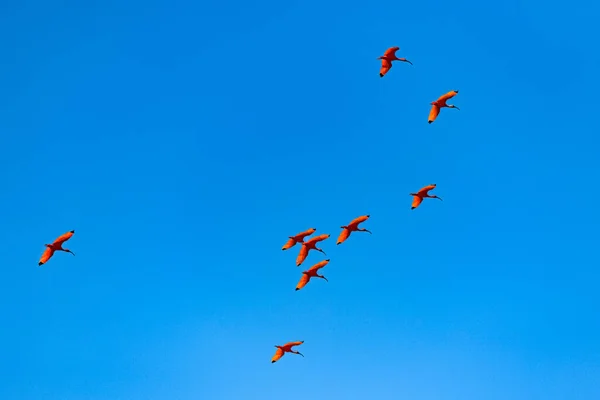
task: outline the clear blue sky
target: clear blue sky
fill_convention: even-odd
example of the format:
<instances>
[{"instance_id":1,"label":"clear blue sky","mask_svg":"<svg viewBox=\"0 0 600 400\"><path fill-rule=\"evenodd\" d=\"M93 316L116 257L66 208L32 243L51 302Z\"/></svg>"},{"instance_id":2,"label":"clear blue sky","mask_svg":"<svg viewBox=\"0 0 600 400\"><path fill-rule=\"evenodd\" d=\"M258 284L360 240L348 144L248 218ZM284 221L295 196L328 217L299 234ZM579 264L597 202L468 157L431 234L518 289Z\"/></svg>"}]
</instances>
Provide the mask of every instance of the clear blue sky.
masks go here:
<instances>
[{"instance_id":1,"label":"clear blue sky","mask_svg":"<svg viewBox=\"0 0 600 400\"><path fill-rule=\"evenodd\" d=\"M0 398L4 400L369 400L555 400L600 399L600 346L598 232L599 125L597 121L600 57L597 48L597 2L435 1L424 2L220 1L136 1L52 2L8 0L0 4L0 144L2 227L0 307ZM294 262L298 249L280 251L288 236L312 227L333 237L322 244L331 261L322 271L329 281L314 280L299 292L293 291L302 271L325 257L314 252L299 269ZM77 256L59 253L42 268L36 265L46 243L72 228L77 234L67 243ZM334 246L341 225L364 213L372 216L365 225L374 235L355 233L342 246ZM453 100L462 110L445 110L428 126L429 103L453 88L461 91ZM415 65L398 64L381 80L377 57L393 45ZM428 200L412 212L410 193L431 182L444 201ZM273 365L274 345L301 339L304 358L289 354Z\"/></svg>"}]
</instances>

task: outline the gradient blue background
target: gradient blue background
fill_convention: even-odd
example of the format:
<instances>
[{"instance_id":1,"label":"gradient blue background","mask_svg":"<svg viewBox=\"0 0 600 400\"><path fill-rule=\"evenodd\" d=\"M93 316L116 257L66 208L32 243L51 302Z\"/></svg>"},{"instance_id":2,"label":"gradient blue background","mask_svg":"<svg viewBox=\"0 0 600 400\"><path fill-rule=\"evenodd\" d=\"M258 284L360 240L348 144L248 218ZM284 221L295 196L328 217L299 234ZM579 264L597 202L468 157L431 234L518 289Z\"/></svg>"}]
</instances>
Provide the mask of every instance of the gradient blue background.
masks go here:
<instances>
[{"instance_id":1,"label":"gradient blue background","mask_svg":"<svg viewBox=\"0 0 600 400\"><path fill-rule=\"evenodd\" d=\"M0 398L8 400L268 400L272 399L351 400L466 400L590 400L600 398L600 312L598 245L598 99L597 2L435 1L424 2L210 1L97 1L79 2L5 1L0 4L0 125L1 177ZM302 271L325 257L313 253L299 269L294 264L298 249L280 251L288 236L312 227L333 237L322 244L332 262L322 271L331 282L315 281L299 292L293 291ZM77 234L67 243L77 256L59 253L42 268L36 266L44 244L73 228ZM341 246L334 246L341 225L362 214L372 215L366 225L374 234L355 234ZM430 102L453 88L461 91L454 101L462 110L443 110L435 124L427 125ZM415 66L399 63L380 80L378 56L395 44ZM428 200L411 212L409 193L433 182L444 201ZM289 355L272 365L273 345L301 339L305 358Z\"/></svg>"}]
</instances>

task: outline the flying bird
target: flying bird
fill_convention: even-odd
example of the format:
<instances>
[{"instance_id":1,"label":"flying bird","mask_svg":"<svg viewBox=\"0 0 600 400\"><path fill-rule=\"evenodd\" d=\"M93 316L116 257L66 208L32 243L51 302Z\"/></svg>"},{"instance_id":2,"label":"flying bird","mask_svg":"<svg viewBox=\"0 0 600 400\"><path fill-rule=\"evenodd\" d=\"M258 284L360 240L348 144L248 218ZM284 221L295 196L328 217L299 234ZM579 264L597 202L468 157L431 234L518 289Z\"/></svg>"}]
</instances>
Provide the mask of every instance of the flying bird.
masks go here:
<instances>
[{"instance_id":1,"label":"flying bird","mask_svg":"<svg viewBox=\"0 0 600 400\"><path fill-rule=\"evenodd\" d=\"M286 250L294 246L298 243L303 243L305 237L309 236L315 232L317 228L311 228L308 230L300 233L294 236L290 236L288 241L286 243L282 248L282 250Z\"/></svg>"},{"instance_id":2,"label":"flying bird","mask_svg":"<svg viewBox=\"0 0 600 400\"><path fill-rule=\"evenodd\" d=\"M306 271L303 271L302 276L295 290L297 291L301 289L309 282L312 277L316 277L321 278L328 282L327 278L322 275L318 275L318 269L322 268L328 264L330 260L328 259L318 263L314 265Z\"/></svg>"},{"instance_id":3,"label":"flying bird","mask_svg":"<svg viewBox=\"0 0 600 400\"><path fill-rule=\"evenodd\" d=\"M299 351L296 351L292 350L293 345L294 346L298 346L304 343L304 341L298 341L294 342L291 342L287 343L282 346L277 346L279 345L274 346L277 348L275 355L273 357L271 362L274 363L277 361L287 352L298 354L304 357Z\"/></svg>"},{"instance_id":4,"label":"flying bird","mask_svg":"<svg viewBox=\"0 0 600 400\"><path fill-rule=\"evenodd\" d=\"M354 231L358 231L372 233L368 230L363 228L358 228L358 224L359 224L367 220L371 215L364 215L366 216L361 216L351 221L351 223L347 226L340 227L343 229L338 238L337 245L343 243L350 235Z\"/></svg>"},{"instance_id":5,"label":"flying bird","mask_svg":"<svg viewBox=\"0 0 600 400\"><path fill-rule=\"evenodd\" d=\"M53 255L55 251L62 251L70 253L75 255L71 250L63 248L61 245L72 237L75 231L73 230L60 236L51 244L45 244L46 248L41 257L39 261L38 266L40 266L47 262Z\"/></svg>"},{"instance_id":6,"label":"flying bird","mask_svg":"<svg viewBox=\"0 0 600 400\"><path fill-rule=\"evenodd\" d=\"M318 236L313 237L303 243L296 261L297 266L299 266L303 263L307 256L310 250L316 250L326 255L324 251L316 246L317 243L326 239L331 236L328 234L323 234Z\"/></svg>"},{"instance_id":7,"label":"flying bird","mask_svg":"<svg viewBox=\"0 0 600 400\"><path fill-rule=\"evenodd\" d=\"M440 200L442 200L441 198L436 195L429 195L428 192L436 187L436 184L432 184L427 186L426 186L421 189L416 193L410 193L411 196L414 196L412 204L411 210L416 208L420 205L424 198L436 198Z\"/></svg>"},{"instance_id":8,"label":"flying bird","mask_svg":"<svg viewBox=\"0 0 600 400\"><path fill-rule=\"evenodd\" d=\"M435 101L431 103L432 107L429 114L428 123L430 124L436 119L440 112L441 108L454 108L460 110L457 106L453 105L446 105L446 101L458 94L458 90L454 90L447 93L440 97Z\"/></svg>"},{"instance_id":9,"label":"flying bird","mask_svg":"<svg viewBox=\"0 0 600 400\"><path fill-rule=\"evenodd\" d=\"M399 61L406 62L413 65L410 61L405 58L398 58L395 53L401 48L397 47L398 46L389 48L385 51L384 55L377 58L381 60L382 64L380 71L380 77L382 77L387 74L387 73L392 67L392 61Z\"/></svg>"}]
</instances>

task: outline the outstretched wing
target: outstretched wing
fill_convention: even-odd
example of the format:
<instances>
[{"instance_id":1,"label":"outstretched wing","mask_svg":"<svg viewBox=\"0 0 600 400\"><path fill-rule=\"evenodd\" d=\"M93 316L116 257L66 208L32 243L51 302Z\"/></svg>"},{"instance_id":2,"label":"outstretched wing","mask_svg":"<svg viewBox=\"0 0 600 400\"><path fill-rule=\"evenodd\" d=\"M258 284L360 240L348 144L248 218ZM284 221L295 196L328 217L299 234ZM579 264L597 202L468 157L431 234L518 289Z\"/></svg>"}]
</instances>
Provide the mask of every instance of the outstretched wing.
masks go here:
<instances>
[{"instance_id":1,"label":"outstretched wing","mask_svg":"<svg viewBox=\"0 0 600 400\"><path fill-rule=\"evenodd\" d=\"M381 77L385 76L392 67L392 62L386 59L383 59L381 60L382 64L380 70L380 77Z\"/></svg>"},{"instance_id":2,"label":"outstretched wing","mask_svg":"<svg viewBox=\"0 0 600 400\"><path fill-rule=\"evenodd\" d=\"M295 239L290 238L285 244L282 248L282 250L286 250L292 247L297 243Z\"/></svg>"},{"instance_id":3,"label":"outstretched wing","mask_svg":"<svg viewBox=\"0 0 600 400\"><path fill-rule=\"evenodd\" d=\"M430 111L428 119L428 123L431 124L437 117L439 115L440 109L437 105L432 105L432 107Z\"/></svg>"},{"instance_id":4,"label":"outstretched wing","mask_svg":"<svg viewBox=\"0 0 600 400\"><path fill-rule=\"evenodd\" d=\"M328 259L327 259L316 264L309 268L310 269L306 272L315 272L322 268L328 264L330 260Z\"/></svg>"},{"instance_id":5,"label":"outstretched wing","mask_svg":"<svg viewBox=\"0 0 600 400\"><path fill-rule=\"evenodd\" d=\"M272 357L272 361L271 362L273 363L279 360L284 354L284 350L280 348L277 348L275 355Z\"/></svg>"},{"instance_id":6,"label":"outstretched wing","mask_svg":"<svg viewBox=\"0 0 600 400\"><path fill-rule=\"evenodd\" d=\"M296 260L296 265L299 266L303 263L306 258L308 254L308 250L307 246L303 245L302 246Z\"/></svg>"},{"instance_id":7,"label":"outstretched wing","mask_svg":"<svg viewBox=\"0 0 600 400\"><path fill-rule=\"evenodd\" d=\"M451 91L447 93L438 98L438 100L436 101L441 102L446 101L451 98L455 96L458 92L459 91Z\"/></svg>"},{"instance_id":8,"label":"outstretched wing","mask_svg":"<svg viewBox=\"0 0 600 400\"><path fill-rule=\"evenodd\" d=\"M395 47L391 47L386 50L384 54L384 57L389 58L393 56L394 58L395 56L395 54L400 48L396 46Z\"/></svg>"},{"instance_id":9,"label":"outstretched wing","mask_svg":"<svg viewBox=\"0 0 600 400\"><path fill-rule=\"evenodd\" d=\"M300 290L301 289L309 282L310 278L307 274L303 273L301 278L297 285L296 290Z\"/></svg>"},{"instance_id":10,"label":"outstretched wing","mask_svg":"<svg viewBox=\"0 0 600 400\"><path fill-rule=\"evenodd\" d=\"M39 261L38 266L40 266L47 262L52 256L54 252L54 251L52 248L48 247L47 246L41 257Z\"/></svg>"},{"instance_id":11,"label":"outstretched wing","mask_svg":"<svg viewBox=\"0 0 600 400\"><path fill-rule=\"evenodd\" d=\"M294 342L290 342L286 343L283 347L287 349L291 349L293 346L297 346L302 344L305 342L301 341L296 341Z\"/></svg>"},{"instance_id":12,"label":"outstretched wing","mask_svg":"<svg viewBox=\"0 0 600 400\"><path fill-rule=\"evenodd\" d=\"M415 209L416 208L420 205L423 200L424 199L418 196L414 196L412 204L411 209Z\"/></svg>"},{"instance_id":13,"label":"outstretched wing","mask_svg":"<svg viewBox=\"0 0 600 400\"><path fill-rule=\"evenodd\" d=\"M313 228L310 229L305 231L298 234L294 236L294 239L298 242L302 242L306 237L311 235L312 234L317 230Z\"/></svg>"},{"instance_id":14,"label":"outstretched wing","mask_svg":"<svg viewBox=\"0 0 600 400\"><path fill-rule=\"evenodd\" d=\"M429 191L434 189L437 186L432 184L433 185L428 185L420 189L417 193L422 196L427 195Z\"/></svg>"},{"instance_id":15,"label":"outstretched wing","mask_svg":"<svg viewBox=\"0 0 600 400\"><path fill-rule=\"evenodd\" d=\"M74 230L69 232L68 232L58 237L53 243L53 245L57 245L55 246L61 245L66 241L70 239L73 235L74 234Z\"/></svg>"},{"instance_id":16,"label":"outstretched wing","mask_svg":"<svg viewBox=\"0 0 600 400\"><path fill-rule=\"evenodd\" d=\"M350 236L351 232L349 229L345 228L344 228L340 234L337 241L337 245L341 244L342 243Z\"/></svg>"}]
</instances>

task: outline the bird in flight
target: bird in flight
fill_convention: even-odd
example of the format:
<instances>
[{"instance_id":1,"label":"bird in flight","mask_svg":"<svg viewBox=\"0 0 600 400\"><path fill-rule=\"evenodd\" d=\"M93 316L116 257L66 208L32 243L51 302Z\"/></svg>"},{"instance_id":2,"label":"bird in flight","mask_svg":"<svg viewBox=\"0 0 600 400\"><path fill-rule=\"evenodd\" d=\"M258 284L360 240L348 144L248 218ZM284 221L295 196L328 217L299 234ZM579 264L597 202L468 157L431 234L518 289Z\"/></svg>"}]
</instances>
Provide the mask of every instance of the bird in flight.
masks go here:
<instances>
[{"instance_id":1,"label":"bird in flight","mask_svg":"<svg viewBox=\"0 0 600 400\"><path fill-rule=\"evenodd\" d=\"M330 260L328 259L318 263L314 265L306 271L303 271L302 276L295 290L297 291L301 289L309 282L312 277L316 277L321 278L328 282L327 278L322 275L318 275L318 269L322 268L328 264Z\"/></svg>"},{"instance_id":2,"label":"bird in flight","mask_svg":"<svg viewBox=\"0 0 600 400\"><path fill-rule=\"evenodd\" d=\"M339 236L337 241L337 245L343 243L350 235L354 231L358 231L372 233L368 230L363 228L358 228L358 224L359 224L367 220L371 215L364 215L366 216L361 216L351 221L349 225L340 227L343 229Z\"/></svg>"},{"instance_id":3,"label":"bird in flight","mask_svg":"<svg viewBox=\"0 0 600 400\"><path fill-rule=\"evenodd\" d=\"M320 252L326 255L324 251L315 245L319 242L325 240L331 236L328 234L323 234L318 236L313 237L303 243L298 256L296 260L296 265L299 266L303 263L307 256L310 250L315 250Z\"/></svg>"},{"instance_id":4,"label":"bird in flight","mask_svg":"<svg viewBox=\"0 0 600 400\"><path fill-rule=\"evenodd\" d=\"M424 198L436 198L440 200L442 200L441 198L436 195L430 195L427 193L431 190L435 189L436 185L437 184L432 184L427 186L426 186L421 189L416 193L410 193L411 196L414 196L412 204L411 210L416 208L420 205Z\"/></svg>"},{"instance_id":5,"label":"bird in flight","mask_svg":"<svg viewBox=\"0 0 600 400\"><path fill-rule=\"evenodd\" d=\"M290 236L288 241L286 243L282 248L282 250L286 250L294 246L298 243L303 243L305 237L306 237L312 234L316 231L316 228L310 228L309 230L299 233L298 234L294 236Z\"/></svg>"},{"instance_id":6,"label":"bird in flight","mask_svg":"<svg viewBox=\"0 0 600 400\"><path fill-rule=\"evenodd\" d=\"M392 61L399 61L406 62L413 65L410 61L405 58L398 58L395 53L401 48L397 47L398 46L389 48L385 51L384 55L377 58L381 60L382 65L380 71L380 77L382 77L387 74L387 73L392 67Z\"/></svg>"},{"instance_id":7,"label":"bird in flight","mask_svg":"<svg viewBox=\"0 0 600 400\"><path fill-rule=\"evenodd\" d=\"M454 108L460 110L457 106L453 105L446 105L446 101L458 94L458 90L454 90L447 93L440 97L435 101L431 103L432 107L429 114L428 123L430 124L436 119L440 112L441 108Z\"/></svg>"},{"instance_id":8,"label":"bird in flight","mask_svg":"<svg viewBox=\"0 0 600 400\"><path fill-rule=\"evenodd\" d=\"M294 342L291 342L287 343L282 346L277 346L279 345L274 346L277 348L275 355L273 357L271 362L274 363L277 361L287 352L298 354L304 357L299 351L296 351L292 350L293 345L294 346L298 346L304 343L304 341L298 341Z\"/></svg>"},{"instance_id":9,"label":"bird in flight","mask_svg":"<svg viewBox=\"0 0 600 400\"><path fill-rule=\"evenodd\" d=\"M70 253L76 255L70 250L62 247L63 243L70 239L76 231L72 230L60 236L51 244L45 244L46 248L41 257L39 261L38 266L40 266L47 262L53 255L55 251L62 251Z\"/></svg>"}]
</instances>

